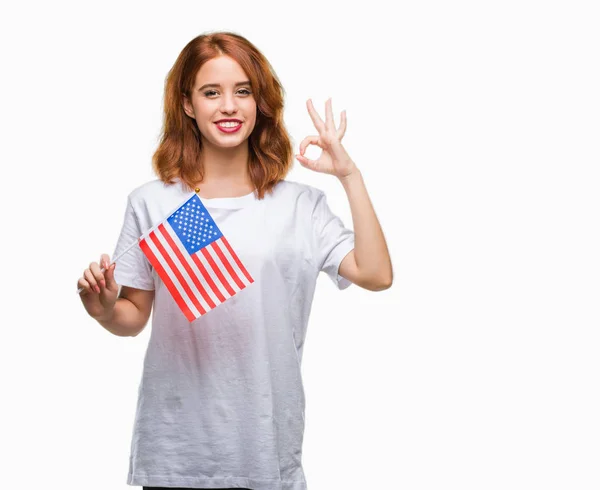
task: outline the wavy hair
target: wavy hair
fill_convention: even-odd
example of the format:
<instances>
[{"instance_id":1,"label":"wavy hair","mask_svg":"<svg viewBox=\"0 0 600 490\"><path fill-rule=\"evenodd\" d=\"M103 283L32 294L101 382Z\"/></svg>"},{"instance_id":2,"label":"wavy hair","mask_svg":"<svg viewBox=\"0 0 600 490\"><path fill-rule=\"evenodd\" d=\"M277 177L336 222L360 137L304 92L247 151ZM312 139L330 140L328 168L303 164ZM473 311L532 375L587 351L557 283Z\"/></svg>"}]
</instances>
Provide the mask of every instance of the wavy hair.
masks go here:
<instances>
[{"instance_id":1,"label":"wavy hair","mask_svg":"<svg viewBox=\"0 0 600 490\"><path fill-rule=\"evenodd\" d=\"M197 73L204 63L218 56L227 55L236 61L248 76L257 105L256 125L249 137L249 173L260 199L287 175L292 166L293 151L290 137L283 123L283 109L284 89L269 62L255 46L242 36L231 32L214 32L200 35L190 41L182 50L168 74L165 81L163 126L159 145L152 158L153 169L162 182L173 184L175 178L179 178L191 192L195 184L203 180L204 170L201 162L202 144L196 121L183 111L183 96L190 98Z\"/></svg>"}]
</instances>

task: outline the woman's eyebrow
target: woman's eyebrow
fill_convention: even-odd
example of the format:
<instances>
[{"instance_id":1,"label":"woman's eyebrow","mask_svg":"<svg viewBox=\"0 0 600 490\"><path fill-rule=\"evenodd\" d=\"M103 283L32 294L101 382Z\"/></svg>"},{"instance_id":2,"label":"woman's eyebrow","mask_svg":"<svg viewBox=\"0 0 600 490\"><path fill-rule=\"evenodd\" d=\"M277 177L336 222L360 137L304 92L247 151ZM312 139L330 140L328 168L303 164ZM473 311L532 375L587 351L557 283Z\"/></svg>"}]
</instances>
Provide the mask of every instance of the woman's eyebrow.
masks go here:
<instances>
[{"instance_id":1,"label":"woman's eyebrow","mask_svg":"<svg viewBox=\"0 0 600 490\"><path fill-rule=\"evenodd\" d=\"M202 90L209 87L218 87L222 86L220 84L212 83L210 84L206 84L199 88L199 90ZM236 87L242 85L250 85L250 81L242 81L244 82L239 82L235 84Z\"/></svg>"}]
</instances>

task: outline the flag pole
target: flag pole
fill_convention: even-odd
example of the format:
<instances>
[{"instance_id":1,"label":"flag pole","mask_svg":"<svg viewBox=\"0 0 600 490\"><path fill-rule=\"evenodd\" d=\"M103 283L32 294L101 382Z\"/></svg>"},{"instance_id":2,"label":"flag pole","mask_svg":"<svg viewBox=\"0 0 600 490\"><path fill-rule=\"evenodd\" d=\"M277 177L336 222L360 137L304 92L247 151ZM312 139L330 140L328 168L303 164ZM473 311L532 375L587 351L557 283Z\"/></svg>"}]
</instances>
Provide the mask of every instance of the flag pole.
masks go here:
<instances>
[{"instance_id":1,"label":"flag pole","mask_svg":"<svg viewBox=\"0 0 600 490\"><path fill-rule=\"evenodd\" d=\"M148 233L153 230L150 229L135 241L131 244L109 264L109 267L119 259L126 253L135 245L138 244L141 239ZM199 187L196 187L192 196L199 193L200 189ZM83 287L77 289L77 294L80 294L84 289ZM192 198L188 197L184 202L184 204ZM106 269L101 268L101 272L105 272ZM173 211L181 207L181 205L176 208L175 207Z\"/></svg>"},{"instance_id":2,"label":"flag pole","mask_svg":"<svg viewBox=\"0 0 600 490\"><path fill-rule=\"evenodd\" d=\"M138 243L139 239L138 239L131 244L109 264L109 267L118 260L134 246ZM77 289L77 294L80 294L84 289L85 288L81 287ZM102 267L100 272L105 272L106 269Z\"/></svg>"}]
</instances>

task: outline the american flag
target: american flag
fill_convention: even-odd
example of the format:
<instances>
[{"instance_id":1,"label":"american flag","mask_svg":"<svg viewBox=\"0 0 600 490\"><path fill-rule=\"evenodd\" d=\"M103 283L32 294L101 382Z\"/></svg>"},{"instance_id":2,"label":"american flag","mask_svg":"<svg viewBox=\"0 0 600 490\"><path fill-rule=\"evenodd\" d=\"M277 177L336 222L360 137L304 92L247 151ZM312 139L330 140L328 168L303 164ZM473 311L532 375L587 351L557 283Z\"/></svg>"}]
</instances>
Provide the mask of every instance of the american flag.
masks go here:
<instances>
[{"instance_id":1,"label":"american flag","mask_svg":"<svg viewBox=\"0 0 600 490\"><path fill-rule=\"evenodd\" d=\"M185 316L190 322L200 317L236 294L254 281L216 224L198 196L196 193L167 218L140 237L139 245Z\"/></svg>"}]
</instances>

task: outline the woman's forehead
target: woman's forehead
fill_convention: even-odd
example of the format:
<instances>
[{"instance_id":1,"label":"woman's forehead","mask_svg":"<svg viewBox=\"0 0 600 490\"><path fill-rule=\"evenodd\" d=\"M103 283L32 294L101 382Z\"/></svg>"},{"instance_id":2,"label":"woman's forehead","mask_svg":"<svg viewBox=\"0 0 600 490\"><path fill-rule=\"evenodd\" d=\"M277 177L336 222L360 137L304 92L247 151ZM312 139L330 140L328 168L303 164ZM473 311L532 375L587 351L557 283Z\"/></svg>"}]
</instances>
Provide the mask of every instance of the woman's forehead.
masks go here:
<instances>
[{"instance_id":1,"label":"woman's forehead","mask_svg":"<svg viewBox=\"0 0 600 490\"><path fill-rule=\"evenodd\" d=\"M241 66L233 59L227 56L220 56L207 61L196 74L196 83L201 84L210 83L228 85L235 85L238 83L247 82L248 78Z\"/></svg>"}]
</instances>

